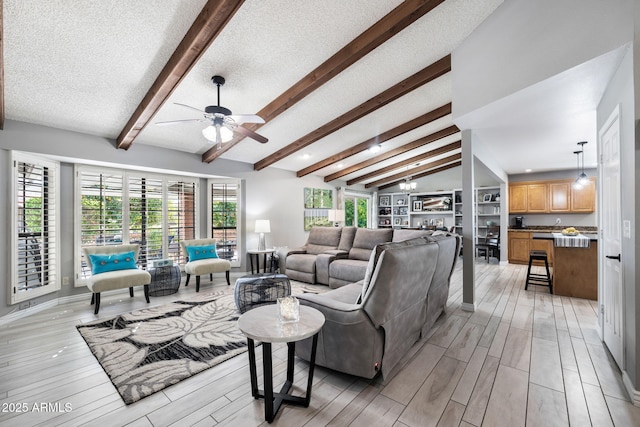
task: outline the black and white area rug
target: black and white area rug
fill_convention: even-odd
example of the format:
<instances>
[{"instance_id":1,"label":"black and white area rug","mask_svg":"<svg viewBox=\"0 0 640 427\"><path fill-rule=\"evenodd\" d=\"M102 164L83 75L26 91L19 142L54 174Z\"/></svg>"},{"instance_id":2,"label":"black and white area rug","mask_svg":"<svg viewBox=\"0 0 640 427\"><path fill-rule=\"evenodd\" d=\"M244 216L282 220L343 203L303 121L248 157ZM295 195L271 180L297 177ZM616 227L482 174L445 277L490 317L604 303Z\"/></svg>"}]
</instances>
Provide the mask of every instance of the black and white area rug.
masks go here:
<instances>
[{"instance_id":1,"label":"black and white area rug","mask_svg":"<svg viewBox=\"0 0 640 427\"><path fill-rule=\"evenodd\" d=\"M194 295L187 300L173 302L165 305L138 310L105 320L101 320L77 326L78 330L120 394L126 404L130 404L246 351L247 347L246 337L237 329L237 320L240 315L235 304L231 287L213 294ZM329 287L319 287L312 285L297 286L292 282L292 293L317 292L327 291Z\"/></svg>"}]
</instances>

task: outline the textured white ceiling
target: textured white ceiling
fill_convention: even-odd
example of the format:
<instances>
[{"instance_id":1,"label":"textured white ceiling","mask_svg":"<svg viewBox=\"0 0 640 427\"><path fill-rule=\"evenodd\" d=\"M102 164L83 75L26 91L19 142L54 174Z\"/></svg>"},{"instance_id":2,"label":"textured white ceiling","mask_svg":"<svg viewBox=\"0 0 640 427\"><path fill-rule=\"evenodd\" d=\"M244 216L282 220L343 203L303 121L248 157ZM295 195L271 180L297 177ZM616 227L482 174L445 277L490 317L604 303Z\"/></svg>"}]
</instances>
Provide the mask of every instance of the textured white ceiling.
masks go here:
<instances>
[{"instance_id":1,"label":"textured white ceiling","mask_svg":"<svg viewBox=\"0 0 640 427\"><path fill-rule=\"evenodd\" d=\"M128 1L4 0L5 105L7 118L88 133L115 139L202 8L206 0L132 0ZM211 147L201 135L202 124L156 127L153 122L197 118L191 110L172 104L178 102L201 108L216 103L216 89L209 79L216 73L228 79L221 91L221 104L240 114L258 111L397 6L401 0L264 0L246 1L152 121L134 142L201 154ZM257 131L271 140L265 146L247 138L221 157L253 164L453 51L503 0L450 0L446 1ZM491 140L499 163L509 172L521 172L524 167L537 169L572 168L576 160L565 152L574 148L576 126L586 126L584 139L593 140L593 103L620 57L615 54L519 93L486 110L485 124L477 126L481 138ZM451 76L445 75L273 165L295 172L451 101ZM384 143L383 150L394 148L453 124L450 115ZM456 135L343 178L349 179L459 139ZM563 133L563 122L550 120L561 112L573 114L572 133ZM523 156L523 147L539 144L543 140L553 147ZM371 157L371 153L361 153L341 162L343 168ZM508 118L513 127L499 126L494 117ZM323 176L337 171L336 165L314 172Z\"/></svg>"}]
</instances>

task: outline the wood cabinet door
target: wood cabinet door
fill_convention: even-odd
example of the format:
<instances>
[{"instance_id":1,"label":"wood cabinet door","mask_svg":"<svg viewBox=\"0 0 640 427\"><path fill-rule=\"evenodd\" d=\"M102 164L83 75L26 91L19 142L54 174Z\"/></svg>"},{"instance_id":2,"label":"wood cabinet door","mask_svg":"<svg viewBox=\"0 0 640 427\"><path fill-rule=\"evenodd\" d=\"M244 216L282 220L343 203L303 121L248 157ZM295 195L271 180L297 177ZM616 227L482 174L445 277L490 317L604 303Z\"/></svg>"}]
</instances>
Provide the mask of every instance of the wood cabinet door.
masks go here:
<instances>
[{"instance_id":1,"label":"wood cabinet door","mask_svg":"<svg viewBox=\"0 0 640 427\"><path fill-rule=\"evenodd\" d=\"M553 265L553 247L554 243L553 240L540 240L532 238L530 242L530 250L544 250L547 254L547 258L550 266ZM544 261L534 261L534 265L544 265Z\"/></svg>"},{"instance_id":2,"label":"wood cabinet door","mask_svg":"<svg viewBox=\"0 0 640 427\"><path fill-rule=\"evenodd\" d=\"M527 213L527 185L521 185L515 184L509 186L509 213Z\"/></svg>"},{"instance_id":3,"label":"wood cabinet door","mask_svg":"<svg viewBox=\"0 0 640 427\"><path fill-rule=\"evenodd\" d=\"M594 180L590 180L588 184L583 186L581 189L578 189L571 187L571 212L595 212L595 192L596 192Z\"/></svg>"},{"instance_id":4,"label":"wood cabinet door","mask_svg":"<svg viewBox=\"0 0 640 427\"><path fill-rule=\"evenodd\" d=\"M508 261L511 263L528 263L530 248L530 237L531 233L525 232L509 232L508 235L509 242L508 249Z\"/></svg>"},{"instance_id":5,"label":"wood cabinet door","mask_svg":"<svg viewBox=\"0 0 640 427\"><path fill-rule=\"evenodd\" d=\"M548 212L548 184L529 184L527 187L527 213L543 213Z\"/></svg>"},{"instance_id":6,"label":"wood cabinet door","mask_svg":"<svg viewBox=\"0 0 640 427\"><path fill-rule=\"evenodd\" d=\"M549 184L549 194L550 212L570 212L571 182L553 182Z\"/></svg>"}]
</instances>

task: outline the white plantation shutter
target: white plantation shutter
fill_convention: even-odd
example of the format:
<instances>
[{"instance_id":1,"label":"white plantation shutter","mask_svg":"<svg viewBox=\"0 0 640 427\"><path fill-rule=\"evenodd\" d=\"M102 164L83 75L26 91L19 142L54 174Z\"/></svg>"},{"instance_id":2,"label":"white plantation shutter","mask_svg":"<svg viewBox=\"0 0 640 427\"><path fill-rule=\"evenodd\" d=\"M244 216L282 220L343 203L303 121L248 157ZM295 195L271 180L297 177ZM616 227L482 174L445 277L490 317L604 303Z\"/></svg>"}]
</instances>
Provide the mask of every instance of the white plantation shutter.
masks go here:
<instances>
[{"instance_id":1,"label":"white plantation shutter","mask_svg":"<svg viewBox=\"0 0 640 427\"><path fill-rule=\"evenodd\" d=\"M138 177L131 176L129 180L128 194L129 216L129 243L139 243L140 247L138 258L138 264L145 268L154 260L163 259L163 245L164 229L163 208L164 204L163 195L163 180L158 178Z\"/></svg>"},{"instance_id":2,"label":"white plantation shutter","mask_svg":"<svg viewBox=\"0 0 640 427\"><path fill-rule=\"evenodd\" d=\"M185 260L181 253L179 241L198 237L198 186L199 178L195 178L126 171L114 169L85 166L77 166L76 181L76 235L81 237L76 244L76 263L77 275L76 286L82 286L91 273L88 268L81 247L100 245L117 245L125 243L136 243L140 245L138 264L143 270L151 267L154 260L161 259L172 259L175 263L184 264Z\"/></svg>"},{"instance_id":3,"label":"white plantation shutter","mask_svg":"<svg viewBox=\"0 0 640 427\"><path fill-rule=\"evenodd\" d=\"M212 238L216 239L216 244L219 257L229 260L233 266L239 266L241 249L239 243L239 237L241 234L238 221L240 209L240 182L236 180L215 180L211 179L209 182L208 198L210 214L208 220Z\"/></svg>"},{"instance_id":4,"label":"white plantation shutter","mask_svg":"<svg viewBox=\"0 0 640 427\"><path fill-rule=\"evenodd\" d=\"M172 259L179 264L185 264L185 260L180 247L180 242L184 240L195 239L196 235L197 186L196 182L188 182L170 179L168 180L167 203L168 247L167 248L168 258Z\"/></svg>"},{"instance_id":5,"label":"white plantation shutter","mask_svg":"<svg viewBox=\"0 0 640 427\"><path fill-rule=\"evenodd\" d=\"M80 199L78 204L80 208L80 235L81 247L92 246L118 245L123 243L124 235L123 208L123 172L82 171L78 176L78 184L80 188ZM82 252L80 256L81 262L80 279L84 279L90 276L91 272Z\"/></svg>"},{"instance_id":6,"label":"white plantation shutter","mask_svg":"<svg viewBox=\"0 0 640 427\"><path fill-rule=\"evenodd\" d=\"M58 196L59 168L58 163L19 153L12 153L11 195L12 199L11 274L10 290L11 294L11 303L15 303L60 290L58 270Z\"/></svg>"}]
</instances>

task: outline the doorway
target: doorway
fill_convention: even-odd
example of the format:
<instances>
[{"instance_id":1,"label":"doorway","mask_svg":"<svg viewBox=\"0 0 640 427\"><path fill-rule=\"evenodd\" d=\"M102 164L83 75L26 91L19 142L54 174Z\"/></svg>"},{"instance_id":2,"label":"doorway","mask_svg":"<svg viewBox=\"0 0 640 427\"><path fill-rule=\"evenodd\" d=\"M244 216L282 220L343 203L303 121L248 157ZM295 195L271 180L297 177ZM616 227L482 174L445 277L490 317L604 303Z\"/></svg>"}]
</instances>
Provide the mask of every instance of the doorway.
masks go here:
<instances>
[{"instance_id":1,"label":"doorway","mask_svg":"<svg viewBox=\"0 0 640 427\"><path fill-rule=\"evenodd\" d=\"M624 314L623 293L624 282L622 273L621 252L621 242L622 236L621 225L620 137L619 114L619 108L616 108L599 132L599 152L601 156L601 162L599 170L599 189L600 201L599 205L601 238L601 248L599 252L600 278L600 288L599 292L602 329L602 337L610 352L620 368L624 368L623 359L623 318Z\"/></svg>"}]
</instances>

